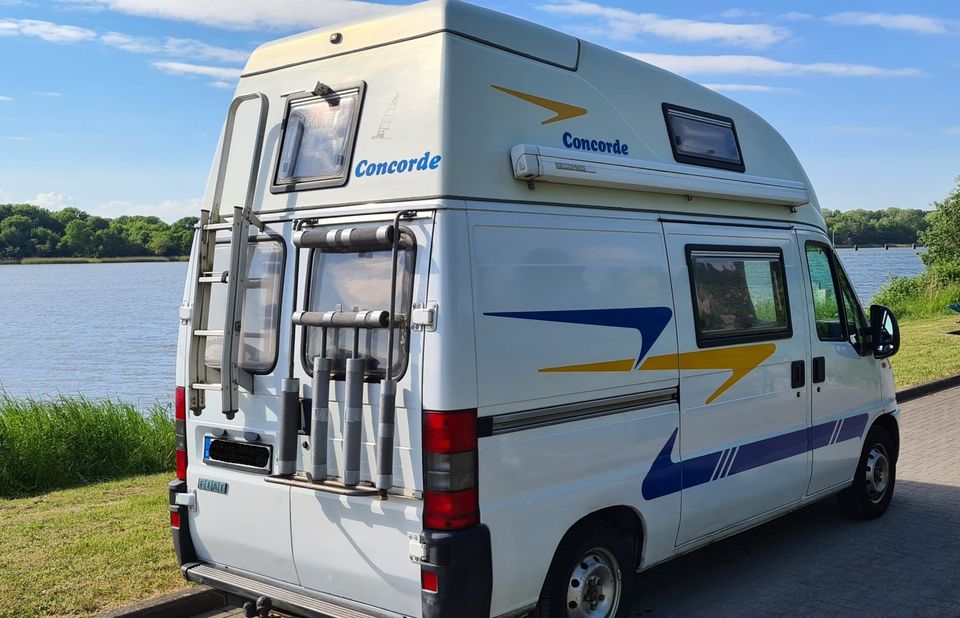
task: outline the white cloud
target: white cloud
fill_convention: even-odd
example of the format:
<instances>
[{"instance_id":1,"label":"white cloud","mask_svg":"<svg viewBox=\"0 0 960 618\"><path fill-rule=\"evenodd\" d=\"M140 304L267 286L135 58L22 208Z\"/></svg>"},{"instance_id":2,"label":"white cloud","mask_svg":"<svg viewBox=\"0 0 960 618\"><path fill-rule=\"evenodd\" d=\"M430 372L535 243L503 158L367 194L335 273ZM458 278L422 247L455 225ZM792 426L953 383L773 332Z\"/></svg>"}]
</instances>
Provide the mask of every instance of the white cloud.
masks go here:
<instances>
[{"instance_id":1,"label":"white cloud","mask_svg":"<svg viewBox=\"0 0 960 618\"><path fill-rule=\"evenodd\" d=\"M234 82L224 81L214 81L208 83L208 85L215 88L227 90L231 90L235 89L238 85Z\"/></svg>"},{"instance_id":2,"label":"white cloud","mask_svg":"<svg viewBox=\"0 0 960 618\"><path fill-rule=\"evenodd\" d=\"M58 210L73 205L74 199L66 194L55 192L49 192L47 193L38 193L32 200L26 200L30 203L42 208L46 208L52 210Z\"/></svg>"},{"instance_id":3,"label":"white cloud","mask_svg":"<svg viewBox=\"0 0 960 618\"><path fill-rule=\"evenodd\" d=\"M708 83L702 85L718 92L743 92L766 93L793 93L798 91L794 88L780 87L755 84L723 83Z\"/></svg>"},{"instance_id":4,"label":"white cloud","mask_svg":"<svg viewBox=\"0 0 960 618\"><path fill-rule=\"evenodd\" d=\"M49 21L26 19L0 19L0 36L33 36L52 43L72 43L90 40L96 37L96 31L74 26L58 24Z\"/></svg>"},{"instance_id":5,"label":"white cloud","mask_svg":"<svg viewBox=\"0 0 960 618\"><path fill-rule=\"evenodd\" d=\"M396 7L357 0L315 0L308 2L301 0L119 0L61 0L63 4L87 10L109 10L133 15L198 23L203 25L242 30L265 29L281 30L286 29L304 29L358 18Z\"/></svg>"},{"instance_id":6,"label":"white cloud","mask_svg":"<svg viewBox=\"0 0 960 618\"><path fill-rule=\"evenodd\" d=\"M875 136L903 137L912 135L911 131L905 129L893 127L855 126L829 126L816 129L818 133L833 135Z\"/></svg>"},{"instance_id":7,"label":"white cloud","mask_svg":"<svg viewBox=\"0 0 960 618\"><path fill-rule=\"evenodd\" d=\"M168 73L182 75L195 75L209 77L222 81L234 80L239 78L242 71L240 68L233 68L193 64L189 63L164 61L150 63L154 67Z\"/></svg>"},{"instance_id":8,"label":"white cloud","mask_svg":"<svg viewBox=\"0 0 960 618\"><path fill-rule=\"evenodd\" d=\"M791 63L754 55L679 55L640 53L627 53L629 56L674 72L686 75L730 75L734 74L753 75L812 75L842 77L913 77L926 75L923 71L915 68L885 68L869 65L845 63Z\"/></svg>"},{"instance_id":9,"label":"white cloud","mask_svg":"<svg viewBox=\"0 0 960 618\"><path fill-rule=\"evenodd\" d=\"M755 19L763 17L764 13L758 11L754 11L738 8L733 8L731 9L727 9L720 13L720 16L726 19Z\"/></svg>"},{"instance_id":10,"label":"white cloud","mask_svg":"<svg viewBox=\"0 0 960 618\"><path fill-rule=\"evenodd\" d=\"M23 142L30 142L34 141L34 137L24 136L6 136L2 138L10 141Z\"/></svg>"},{"instance_id":11,"label":"white cloud","mask_svg":"<svg viewBox=\"0 0 960 618\"><path fill-rule=\"evenodd\" d=\"M557 15L565 15L581 18L593 18L600 21L607 35L616 40L630 40L642 35L652 35L672 40L688 42L703 42L710 41L733 45L762 48L790 37L790 30L766 24L736 24L664 17L653 13L639 13L613 7L608 7L582 0L567 0L539 6L540 10Z\"/></svg>"},{"instance_id":12,"label":"white cloud","mask_svg":"<svg viewBox=\"0 0 960 618\"><path fill-rule=\"evenodd\" d=\"M0 101L14 101L15 99L11 97L7 96L0 96Z\"/></svg>"},{"instance_id":13,"label":"white cloud","mask_svg":"<svg viewBox=\"0 0 960 618\"><path fill-rule=\"evenodd\" d=\"M214 46L197 40L168 37L162 41L148 37L137 37L115 32L110 32L100 36L100 41L107 45L132 53L178 57L243 64L251 52Z\"/></svg>"},{"instance_id":14,"label":"white cloud","mask_svg":"<svg viewBox=\"0 0 960 618\"><path fill-rule=\"evenodd\" d=\"M923 34L942 34L948 32L947 21L936 17L912 14L870 13L863 12L843 12L830 15L824 18L828 22L836 25L859 26L874 26L894 30L903 30Z\"/></svg>"},{"instance_id":15,"label":"white cloud","mask_svg":"<svg viewBox=\"0 0 960 618\"><path fill-rule=\"evenodd\" d=\"M135 215L156 216L169 223L188 216L199 216L199 212L202 206L202 198L193 198L185 200L167 200L157 204L139 204L131 201L113 200L87 209L90 214L108 218L114 218L125 215Z\"/></svg>"},{"instance_id":16,"label":"white cloud","mask_svg":"<svg viewBox=\"0 0 960 618\"><path fill-rule=\"evenodd\" d=\"M62 93L58 92L50 91L37 91L32 94L39 96L49 97L53 98L62 97Z\"/></svg>"},{"instance_id":17,"label":"white cloud","mask_svg":"<svg viewBox=\"0 0 960 618\"><path fill-rule=\"evenodd\" d=\"M945 132L949 135L953 135L960 136L960 126L956 126L958 127L952 127L948 128Z\"/></svg>"},{"instance_id":18,"label":"white cloud","mask_svg":"<svg viewBox=\"0 0 960 618\"><path fill-rule=\"evenodd\" d=\"M779 15L779 19L789 21L800 21L805 20L812 19L812 15L808 13L796 11L790 11Z\"/></svg>"}]
</instances>

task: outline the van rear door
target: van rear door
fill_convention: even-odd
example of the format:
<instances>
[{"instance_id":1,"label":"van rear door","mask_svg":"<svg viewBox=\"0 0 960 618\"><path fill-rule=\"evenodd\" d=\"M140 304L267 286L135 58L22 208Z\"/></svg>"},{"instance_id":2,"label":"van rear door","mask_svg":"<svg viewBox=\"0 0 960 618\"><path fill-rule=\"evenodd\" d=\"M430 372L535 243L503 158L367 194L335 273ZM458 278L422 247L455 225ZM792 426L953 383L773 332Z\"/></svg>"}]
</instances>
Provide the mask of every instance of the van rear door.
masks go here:
<instances>
[{"instance_id":1,"label":"van rear door","mask_svg":"<svg viewBox=\"0 0 960 618\"><path fill-rule=\"evenodd\" d=\"M247 261L247 282L241 323L239 365L253 375L253 393L240 388L238 412L231 420L221 411L220 390L204 390L205 407L199 416L190 413L188 420L188 489L196 493L196 508L189 513L192 538L199 560L246 571L293 584L298 582L290 547L289 487L264 482L271 470L277 446L280 382L289 369L289 317L281 319L292 307L294 266L285 237L289 237L290 223L269 224L265 233L250 240ZM209 329L222 329L226 298L226 284L211 287ZM228 271L230 245L227 233L220 233L215 254L214 272ZM205 339L204 362L208 367L219 368L222 338L210 336Z\"/></svg>"},{"instance_id":2,"label":"van rear door","mask_svg":"<svg viewBox=\"0 0 960 618\"><path fill-rule=\"evenodd\" d=\"M410 535L418 536L424 530L421 521L422 464L421 449L421 390L423 330L411 330L411 311L426 304L433 217L421 213L419 217L401 220L402 241L398 256L395 317L400 324L395 337L392 373L398 375L393 463L393 487L385 501L370 491L378 475L376 446L380 420L380 387L387 363L387 332L383 329L367 329L295 327L294 374L305 385L304 396L312 398L312 370L314 356L332 358L332 379L329 390L328 474L335 479L343 478L344 464L345 360L357 355L367 360L363 396L362 435L359 490L352 495L299 486L291 487L290 512L293 557L302 587L410 615L420 615L420 567L410 559ZM313 312L343 311L352 312L389 310L392 260L390 251L325 250L298 248L298 310ZM312 228L324 231L373 227L392 223L393 215L326 220ZM313 436L301 441L300 471L310 459L310 449L316 446Z\"/></svg>"}]
</instances>

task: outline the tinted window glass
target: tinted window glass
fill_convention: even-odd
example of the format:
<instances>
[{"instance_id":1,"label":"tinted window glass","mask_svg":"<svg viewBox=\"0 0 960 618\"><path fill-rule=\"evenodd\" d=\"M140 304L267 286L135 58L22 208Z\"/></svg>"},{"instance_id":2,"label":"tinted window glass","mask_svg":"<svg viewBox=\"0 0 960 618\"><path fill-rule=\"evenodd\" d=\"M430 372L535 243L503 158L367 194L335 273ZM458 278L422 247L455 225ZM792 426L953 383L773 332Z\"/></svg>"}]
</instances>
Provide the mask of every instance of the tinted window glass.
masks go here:
<instances>
[{"instance_id":1,"label":"tinted window glass","mask_svg":"<svg viewBox=\"0 0 960 618\"><path fill-rule=\"evenodd\" d=\"M816 328L819 339L824 340L840 340L844 339L838 296L833 277L833 268L828 250L821 245L807 244L806 249L807 264L810 278Z\"/></svg>"},{"instance_id":2,"label":"tinted window glass","mask_svg":"<svg viewBox=\"0 0 960 618\"><path fill-rule=\"evenodd\" d=\"M677 161L725 168L743 170L743 161L732 120L709 114L667 106L665 110L669 133Z\"/></svg>"},{"instance_id":3,"label":"tinted window glass","mask_svg":"<svg viewBox=\"0 0 960 618\"><path fill-rule=\"evenodd\" d=\"M766 339L790 335L790 326L782 261L778 254L746 254L740 255L693 251L690 257L694 287L696 322L698 340L714 340L734 338Z\"/></svg>"},{"instance_id":4,"label":"tinted window glass","mask_svg":"<svg viewBox=\"0 0 960 618\"><path fill-rule=\"evenodd\" d=\"M269 372L276 362L284 256L283 244L279 241L257 241L248 245L247 280L241 324L238 365L243 369L255 374ZM219 368L221 361L222 337L208 337L205 352L205 362L209 367ZM216 285L212 293L211 304L211 315L225 315L225 285ZM230 249L228 245L217 245L214 262L214 272L222 272L228 269Z\"/></svg>"},{"instance_id":5,"label":"tinted window glass","mask_svg":"<svg viewBox=\"0 0 960 618\"><path fill-rule=\"evenodd\" d=\"M850 339L850 341L858 351L862 353L865 347L867 327L866 322L858 301L851 285L845 274L842 270L838 270L844 307L844 312L847 329L847 335Z\"/></svg>"},{"instance_id":6,"label":"tinted window glass","mask_svg":"<svg viewBox=\"0 0 960 618\"><path fill-rule=\"evenodd\" d=\"M319 312L339 310L345 311L390 310L391 251L352 253L339 253L315 251L312 259L310 288L307 302L309 311ZM395 333L393 374L401 373L405 365L408 348L407 329L411 302L414 254L411 243L406 238L399 254L396 306L398 327ZM308 369L312 371L312 359L319 354L335 359L333 370L338 373L345 371L345 359L353 357L354 329L328 329L326 350L323 349L323 328L305 327L305 359ZM365 329L360 331L359 355L367 360L368 373L383 375L387 357L388 329Z\"/></svg>"}]
</instances>

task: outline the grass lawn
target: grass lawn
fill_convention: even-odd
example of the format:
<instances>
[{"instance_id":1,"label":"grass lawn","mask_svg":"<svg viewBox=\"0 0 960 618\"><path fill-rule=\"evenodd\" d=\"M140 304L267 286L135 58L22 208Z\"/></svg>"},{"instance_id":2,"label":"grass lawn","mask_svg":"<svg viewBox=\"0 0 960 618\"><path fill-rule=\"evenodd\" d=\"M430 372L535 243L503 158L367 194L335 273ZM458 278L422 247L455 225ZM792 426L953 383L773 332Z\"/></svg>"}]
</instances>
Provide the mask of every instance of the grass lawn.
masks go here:
<instances>
[{"instance_id":1,"label":"grass lawn","mask_svg":"<svg viewBox=\"0 0 960 618\"><path fill-rule=\"evenodd\" d=\"M161 473L48 493L34 497L0 500L0 616L84 616L183 588L188 585L179 572L173 551L168 516L166 486L173 474Z\"/></svg>"},{"instance_id":2,"label":"grass lawn","mask_svg":"<svg viewBox=\"0 0 960 618\"><path fill-rule=\"evenodd\" d=\"M947 334L952 331L960 331L959 316L940 317L900 322L902 348L892 359L897 389L960 373L960 335Z\"/></svg>"}]
</instances>

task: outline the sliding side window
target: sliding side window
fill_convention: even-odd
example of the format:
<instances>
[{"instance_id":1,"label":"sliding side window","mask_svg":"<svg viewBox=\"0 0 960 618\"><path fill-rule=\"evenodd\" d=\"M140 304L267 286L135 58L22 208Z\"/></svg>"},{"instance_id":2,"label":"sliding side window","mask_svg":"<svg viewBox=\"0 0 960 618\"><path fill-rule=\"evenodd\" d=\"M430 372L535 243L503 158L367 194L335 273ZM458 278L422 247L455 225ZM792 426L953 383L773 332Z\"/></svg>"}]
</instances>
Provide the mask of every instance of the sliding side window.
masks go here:
<instances>
[{"instance_id":1,"label":"sliding side window","mask_svg":"<svg viewBox=\"0 0 960 618\"><path fill-rule=\"evenodd\" d=\"M818 337L821 341L841 341L845 339L844 330L842 322L837 280L830 250L824 245L808 243L805 250L811 286L816 330Z\"/></svg>"},{"instance_id":2,"label":"sliding side window","mask_svg":"<svg viewBox=\"0 0 960 618\"><path fill-rule=\"evenodd\" d=\"M697 340L700 347L707 347L791 337L792 333L782 255L778 249L719 250L708 247L688 247L688 262L691 278Z\"/></svg>"},{"instance_id":3,"label":"sliding side window","mask_svg":"<svg viewBox=\"0 0 960 618\"><path fill-rule=\"evenodd\" d=\"M390 301L392 252L388 250L355 252L324 250L313 250L310 260L310 276L306 311L313 312L341 311L346 312L376 311L390 311ZM367 377L383 377L387 358L388 332L386 328L362 329L305 326L303 360L305 369L312 374L312 359L318 356L333 359L332 373L343 376L347 358L353 358L355 345L359 356L366 359ZM400 236L397 273L395 330L392 376L399 377L405 372L409 350L408 338L416 244L409 231L404 231Z\"/></svg>"},{"instance_id":4,"label":"sliding side window","mask_svg":"<svg viewBox=\"0 0 960 618\"><path fill-rule=\"evenodd\" d=\"M240 368L254 374L266 374L272 372L277 360L278 350L281 295L285 256L284 243L277 239L252 239L248 246L247 269L247 279L241 323L238 364ZM208 337L205 352L205 362L208 367L219 368L221 363L222 337ZM230 253L230 245L218 243L214 258L214 272L225 272L228 268ZM212 315L224 315L226 285L219 285L214 287L210 305Z\"/></svg>"}]
</instances>

